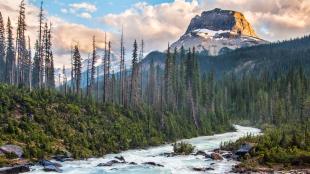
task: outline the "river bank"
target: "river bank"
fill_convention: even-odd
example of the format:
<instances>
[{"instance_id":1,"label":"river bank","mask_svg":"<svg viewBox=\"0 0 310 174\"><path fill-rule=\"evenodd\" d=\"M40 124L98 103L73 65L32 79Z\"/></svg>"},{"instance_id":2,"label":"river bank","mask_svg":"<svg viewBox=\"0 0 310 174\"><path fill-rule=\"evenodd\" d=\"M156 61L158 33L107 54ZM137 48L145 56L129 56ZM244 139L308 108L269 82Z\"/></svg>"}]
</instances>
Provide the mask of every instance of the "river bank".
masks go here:
<instances>
[{"instance_id":1,"label":"river bank","mask_svg":"<svg viewBox=\"0 0 310 174\"><path fill-rule=\"evenodd\" d=\"M224 158L223 160L214 160L210 158L207 158L203 155L194 155L198 151L202 151L207 154L211 154L213 150L220 147L221 142L228 141L235 141L239 138L248 134L252 134L256 135L260 133L260 129L239 126L235 126L237 131L235 132L230 132L222 134L218 134L210 136L206 136L181 140L195 146L195 153L190 155L182 156L172 156L170 157L163 154L168 154L172 152L172 147L170 144L144 149L130 150L115 154L108 154L101 158L93 158L86 160L68 161L60 163L62 165L61 169L63 173L95 174L104 173L112 173L116 174L129 173L139 174L146 173L150 174L157 173L165 173L169 174L176 173L198 173L202 171L197 171L194 169L209 169L208 173L226 173L231 171L234 165L238 164L238 162L233 160ZM40 174L44 172L42 166L32 166L29 174ZM114 157L123 157L127 163L118 162L109 166L97 166L100 164L106 164L114 160L118 160ZM151 165L156 164L158 165Z\"/></svg>"}]
</instances>

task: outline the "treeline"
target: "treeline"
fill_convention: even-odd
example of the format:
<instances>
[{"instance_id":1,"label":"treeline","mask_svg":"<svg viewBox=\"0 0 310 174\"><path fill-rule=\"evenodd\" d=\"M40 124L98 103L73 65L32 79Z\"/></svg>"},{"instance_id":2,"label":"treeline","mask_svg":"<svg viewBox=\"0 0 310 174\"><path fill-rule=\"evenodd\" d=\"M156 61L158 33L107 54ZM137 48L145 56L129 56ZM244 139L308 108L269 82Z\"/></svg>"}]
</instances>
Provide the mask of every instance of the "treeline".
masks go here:
<instances>
[{"instance_id":1,"label":"treeline","mask_svg":"<svg viewBox=\"0 0 310 174\"><path fill-rule=\"evenodd\" d=\"M16 32L16 39L13 38L13 32L14 32L10 18L7 19L6 27L4 27L4 20L0 11L0 68L1 82L16 85L24 86L30 89L35 88L55 88L54 67L54 62L52 48L52 36L51 31L52 25L47 23L44 19L42 4L40 9L39 20L38 38L35 43L35 55L32 57L31 49L32 51L30 38L26 36L27 25L26 22L26 12L24 0L22 0L19 7L19 13Z\"/></svg>"}]
</instances>

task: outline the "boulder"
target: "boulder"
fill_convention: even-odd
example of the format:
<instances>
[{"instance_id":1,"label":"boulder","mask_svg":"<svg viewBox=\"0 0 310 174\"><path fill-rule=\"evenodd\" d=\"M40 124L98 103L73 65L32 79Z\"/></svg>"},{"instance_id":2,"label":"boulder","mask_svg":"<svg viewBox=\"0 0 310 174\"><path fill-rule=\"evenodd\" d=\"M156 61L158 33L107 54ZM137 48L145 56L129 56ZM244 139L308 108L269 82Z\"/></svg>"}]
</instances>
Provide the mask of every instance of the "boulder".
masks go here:
<instances>
[{"instance_id":1,"label":"boulder","mask_svg":"<svg viewBox=\"0 0 310 174\"><path fill-rule=\"evenodd\" d=\"M246 154L251 152L253 150L254 146L254 145L249 143L246 143L242 144L238 150L237 150L235 154L238 156L242 156L246 155Z\"/></svg>"},{"instance_id":2,"label":"boulder","mask_svg":"<svg viewBox=\"0 0 310 174\"><path fill-rule=\"evenodd\" d=\"M232 159L233 158L233 154L230 152L226 152L222 154L222 158L223 157L227 159Z\"/></svg>"},{"instance_id":3,"label":"boulder","mask_svg":"<svg viewBox=\"0 0 310 174\"><path fill-rule=\"evenodd\" d=\"M101 167L103 167L112 166L112 165L121 163L123 163L117 160L112 160L110 161L109 161L105 163L101 163L96 166Z\"/></svg>"},{"instance_id":4,"label":"boulder","mask_svg":"<svg viewBox=\"0 0 310 174\"><path fill-rule=\"evenodd\" d=\"M125 158L122 156L116 156L115 158L124 163L126 162Z\"/></svg>"},{"instance_id":5,"label":"boulder","mask_svg":"<svg viewBox=\"0 0 310 174\"><path fill-rule=\"evenodd\" d=\"M172 152L173 153L164 153L160 154L160 156L171 157L177 156L176 155L176 154Z\"/></svg>"},{"instance_id":6,"label":"boulder","mask_svg":"<svg viewBox=\"0 0 310 174\"><path fill-rule=\"evenodd\" d=\"M64 171L58 167L54 165L48 165L43 167L45 168L43 170L46 172L56 172L61 173Z\"/></svg>"},{"instance_id":7,"label":"boulder","mask_svg":"<svg viewBox=\"0 0 310 174\"><path fill-rule=\"evenodd\" d=\"M215 152L211 154L211 159L216 160L223 160L223 158L219 153L215 153Z\"/></svg>"},{"instance_id":8,"label":"boulder","mask_svg":"<svg viewBox=\"0 0 310 174\"><path fill-rule=\"evenodd\" d=\"M141 164L156 166L161 167L165 167L163 165L153 162L145 162Z\"/></svg>"},{"instance_id":9,"label":"boulder","mask_svg":"<svg viewBox=\"0 0 310 174\"><path fill-rule=\"evenodd\" d=\"M203 151L197 151L195 154L195 156L202 155L203 156L207 156L207 153Z\"/></svg>"},{"instance_id":10,"label":"boulder","mask_svg":"<svg viewBox=\"0 0 310 174\"><path fill-rule=\"evenodd\" d=\"M207 171L214 170L213 168L209 167L201 168L197 167L193 167L195 168L191 168L195 171L198 171L203 172Z\"/></svg>"},{"instance_id":11,"label":"boulder","mask_svg":"<svg viewBox=\"0 0 310 174\"><path fill-rule=\"evenodd\" d=\"M5 154L13 153L14 154L19 158L21 158L23 154L23 151L21 147L16 145L12 145L8 144L10 145L5 145L0 147L0 152L4 153Z\"/></svg>"},{"instance_id":12,"label":"boulder","mask_svg":"<svg viewBox=\"0 0 310 174\"><path fill-rule=\"evenodd\" d=\"M52 158L55 160L61 162L69 161L73 161L74 159L70 157L69 157L66 155L57 155Z\"/></svg>"},{"instance_id":13,"label":"boulder","mask_svg":"<svg viewBox=\"0 0 310 174\"><path fill-rule=\"evenodd\" d=\"M133 162L128 163L131 165L137 165L137 163Z\"/></svg>"},{"instance_id":14,"label":"boulder","mask_svg":"<svg viewBox=\"0 0 310 174\"><path fill-rule=\"evenodd\" d=\"M54 166L60 168L58 167L62 167L63 166L59 163L52 162L48 160L40 160L39 163L41 165L44 167L47 166Z\"/></svg>"},{"instance_id":15,"label":"boulder","mask_svg":"<svg viewBox=\"0 0 310 174\"><path fill-rule=\"evenodd\" d=\"M28 165L20 165L18 166L10 167L0 168L0 174L16 174L28 172L30 171L30 169Z\"/></svg>"}]
</instances>

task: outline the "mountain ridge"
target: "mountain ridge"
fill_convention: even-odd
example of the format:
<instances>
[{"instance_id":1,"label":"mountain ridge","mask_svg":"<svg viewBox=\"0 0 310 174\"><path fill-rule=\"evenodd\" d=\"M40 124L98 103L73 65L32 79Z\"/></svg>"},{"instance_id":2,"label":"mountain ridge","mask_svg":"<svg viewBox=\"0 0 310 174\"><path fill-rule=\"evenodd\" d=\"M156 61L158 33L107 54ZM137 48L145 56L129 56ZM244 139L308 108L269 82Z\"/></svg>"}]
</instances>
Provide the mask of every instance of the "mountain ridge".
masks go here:
<instances>
[{"instance_id":1,"label":"mountain ridge","mask_svg":"<svg viewBox=\"0 0 310 174\"><path fill-rule=\"evenodd\" d=\"M197 51L208 51L208 55L217 55L221 54L227 50L233 50L237 48L247 47L256 45L270 43L258 37L254 29L241 12L230 10L224 10L217 8L216 9L202 12L201 14L194 17L191 21L184 35L181 36L179 40L178 40L172 44L172 48L181 48L183 45L186 49L196 47Z\"/></svg>"}]
</instances>

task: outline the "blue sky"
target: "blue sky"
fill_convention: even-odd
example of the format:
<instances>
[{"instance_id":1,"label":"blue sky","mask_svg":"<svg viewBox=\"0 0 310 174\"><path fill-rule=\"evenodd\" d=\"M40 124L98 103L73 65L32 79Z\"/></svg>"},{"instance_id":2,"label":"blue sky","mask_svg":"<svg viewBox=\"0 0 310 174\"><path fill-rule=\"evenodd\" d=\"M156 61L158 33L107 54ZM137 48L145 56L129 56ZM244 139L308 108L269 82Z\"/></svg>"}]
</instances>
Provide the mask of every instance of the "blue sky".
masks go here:
<instances>
[{"instance_id":1,"label":"blue sky","mask_svg":"<svg viewBox=\"0 0 310 174\"><path fill-rule=\"evenodd\" d=\"M82 24L89 27L94 28L100 28L109 31L110 27L105 25L100 21L101 17L111 13L116 14L121 13L133 6L137 3L145 2L150 5L155 5L163 3L170 3L175 0L143 0L145 1L137 0L43 0L44 6L43 4L45 10L48 11L48 15L55 16L63 19L68 22ZM71 4L78 4L81 3L87 3L95 5L97 9L92 12L88 12L88 13L92 15L92 19L86 19L77 15L80 13L87 12L84 9L77 10L75 16L70 12ZM29 0L34 5L40 8L41 0ZM63 12L64 9L69 11L66 13Z\"/></svg>"}]
</instances>

